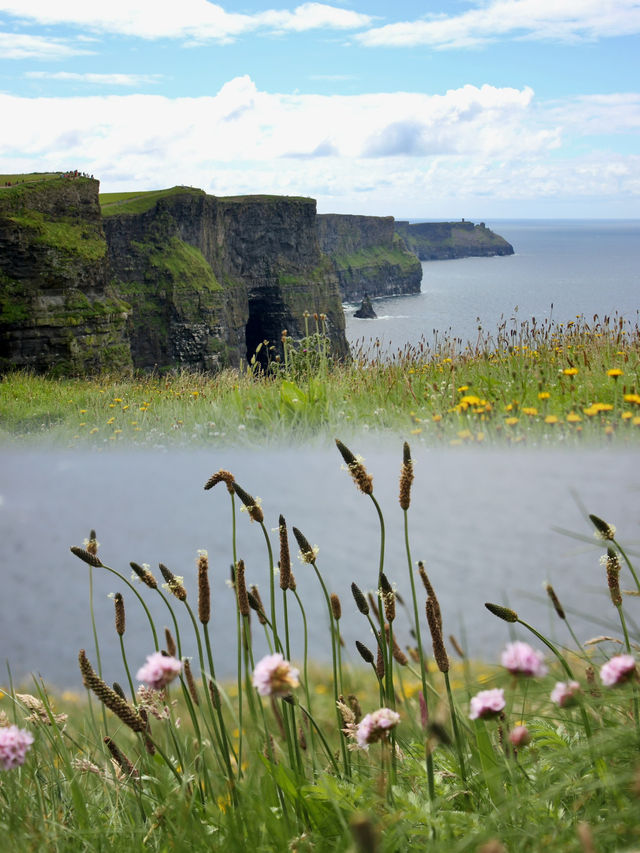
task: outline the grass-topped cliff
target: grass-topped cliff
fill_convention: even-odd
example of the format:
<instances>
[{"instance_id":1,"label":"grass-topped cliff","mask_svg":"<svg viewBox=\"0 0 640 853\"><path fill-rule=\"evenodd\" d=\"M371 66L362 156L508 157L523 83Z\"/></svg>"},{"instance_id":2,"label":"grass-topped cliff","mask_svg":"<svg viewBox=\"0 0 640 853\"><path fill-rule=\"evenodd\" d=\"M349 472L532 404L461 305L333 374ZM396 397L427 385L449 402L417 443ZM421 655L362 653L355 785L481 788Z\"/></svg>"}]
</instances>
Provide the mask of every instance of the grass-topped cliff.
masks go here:
<instances>
[{"instance_id":1,"label":"grass-topped cliff","mask_svg":"<svg viewBox=\"0 0 640 853\"><path fill-rule=\"evenodd\" d=\"M127 307L108 286L107 250L97 198L97 180L75 175L48 175L0 176L0 217L0 368L29 367L39 371L52 368L61 373L83 372L101 367L121 368L131 365L125 333Z\"/></svg>"},{"instance_id":2,"label":"grass-topped cliff","mask_svg":"<svg viewBox=\"0 0 640 853\"><path fill-rule=\"evenodd\" d=\"M463 220L455 222L433 222L411 223L404 221L396 221L395 226L396 232L410 251L414 252L422 261L458 258L476 256L513 255L513 247L502 237L486 227L484 223L477 224Z\"/></svg>"}]
</instances>

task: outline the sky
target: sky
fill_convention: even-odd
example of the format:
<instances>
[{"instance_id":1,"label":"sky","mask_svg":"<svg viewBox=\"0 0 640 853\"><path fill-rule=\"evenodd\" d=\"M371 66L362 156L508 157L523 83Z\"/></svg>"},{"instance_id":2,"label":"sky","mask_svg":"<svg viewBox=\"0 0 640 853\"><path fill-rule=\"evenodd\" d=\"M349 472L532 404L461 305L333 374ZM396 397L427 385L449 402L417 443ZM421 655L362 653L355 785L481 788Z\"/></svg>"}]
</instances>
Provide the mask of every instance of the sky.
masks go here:
<instances>
[{"instance_id":1,"label":"sky","mask_svg":"<svg viewBox=\"0 0 640 853\"><path fill-rule=\"evenodd\" d=\"M640 218L640 0L341 0L286 5L289 0L243 0L219 4L205 0L0 0L0 173L78 169L99 178L103 192L157 189L177 185L196 186L216 195L269 193L317 198L318 211L432 219L561 218Z\"/></svg>"}]
</instances>

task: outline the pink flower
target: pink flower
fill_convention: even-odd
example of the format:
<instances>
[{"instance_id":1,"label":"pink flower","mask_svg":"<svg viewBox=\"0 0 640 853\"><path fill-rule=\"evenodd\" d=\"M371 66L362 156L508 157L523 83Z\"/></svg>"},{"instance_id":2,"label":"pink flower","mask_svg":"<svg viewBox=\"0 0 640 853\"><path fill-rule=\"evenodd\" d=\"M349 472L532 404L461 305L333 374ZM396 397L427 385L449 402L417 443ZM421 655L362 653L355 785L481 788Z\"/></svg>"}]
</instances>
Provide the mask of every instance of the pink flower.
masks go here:
<instances>
[{"instance_id":1,"label":"pink flower","mask_svg":"<svg viewBox=\"0 0 640 853\"><path fill-rule=\"evenodd\" d=\"M544 664L544 659L542 653L534 650L529 644L519 641L507 645L501 656L502 665L510 672L514 674L520 674L530 676L544 676L547 672L547 668Z\"/></svg>"},{"instance_id":2,"label":"pink flower","mask_svg":"<svg viewBox=\"0 0 640 853\"><path fill-rule=\"evenodd\" d=\"M503 710L506 704L504 697L504 691L502 688L490 689L492 690L481 691L475 696L471 698L469 719L483 719L495 717Z\"/></svg>"},{"instance_id":3,"label":"pink flower","mask_svg":"<svg viewBox=\"0 0 640 853\"><path fill-rule=\"evenodd\" d=\"M162 654L161 652L155 652L147 656L145 665L139 669L136 675L137 679L144 682L151 688L157 690L161 690L173 680L181 671L182 667L182 663L174 657Z\"/></svg>"},{"instance_id":4,"label":"pink flower","mask_svg":"<svg viewBox=\"0 0 640 853\"><path fill-rule=\"evenodd\" d=\"M358 745L361 749L368 750L369 744L385 739L388 731L394 728L400 721L400 717L398 713L387 708L382 708L374 712L365 716L357 726L356 736Z\"/></svg>"},{"instance_id":5,"label":"pink flower","mask_svg":"<svg viewBox=\"0 0 640 853\"><path fill-rule=\"evenodd\" d=\"M255 667L252 678L253 685L261 696L273 696L280 697L288 695L292 689L299 686L299 670L293 667L280 653L265 656Z\"/></svg>"},{"instance_id":6,"label":"pink flower","mask_svg":"<svg viewBox=\"0 0 640 853\"><path fill-rule=\"evenodd\" d=\"M550 696L552 702L556 703L560 708L569 707L576 704L577 700L577 696L581 691L580 684L576 681L571 681L567 683L563 682L557 682Z\"/></svg>"},{"instance_id":7,"label":"pink flower","mask_svg":"<svg viewBox=\"0 0 640 853\"><path fill-rule=\"evenodd\" d=\"M520 725L513 728L509 734L509 739L513 746L517 748L526 746L530 743L531 739L530 733L526 726Z\"/></svg>"},{"instance_id":8,"label":"pink flower","mask_svg":"<svg viewBox=\"0 0 640 853\"><path fill-rule=\"evenodd\" d=\"M0 768L4 770L9 770L23 764L25 760L26 754L34 740L33 735L27 731L19 728L15 725L0 728Z\"/></svg>"},{"instance_id":9,"label":"pink flower","mask_svg":"<svg viewBox=\"0 0 640 853\"><path fill-rule=\"evenodd\" d=\"M630 680L635 673L636 662L633 656L629 654L615 656L602 666L600 670L600 676L602 681L605 686L615 686Z\"/></svg>"}]
</instances>

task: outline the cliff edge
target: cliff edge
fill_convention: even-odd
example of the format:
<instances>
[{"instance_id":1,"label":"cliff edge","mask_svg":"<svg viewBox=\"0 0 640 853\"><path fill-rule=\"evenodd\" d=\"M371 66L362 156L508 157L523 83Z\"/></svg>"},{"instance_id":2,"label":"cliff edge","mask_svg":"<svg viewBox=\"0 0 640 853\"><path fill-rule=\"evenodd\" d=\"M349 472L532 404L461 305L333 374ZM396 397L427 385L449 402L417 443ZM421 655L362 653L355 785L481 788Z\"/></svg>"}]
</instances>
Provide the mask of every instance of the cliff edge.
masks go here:
<instances>
[{"instance_id":1,"label":"cliff edge","mask_svg":"<svg viewBox=\"0 0 640 853\"><path fill-rule=\"evenodd\" d=\"M504 255L514 254L513 246L500 236L486 227L484 223L477 224L464 220L457 222L432 222L410 223L406 221L396 221L395 230L409 251L414 252L421 261Z\"/></svg>"}]
</instances>

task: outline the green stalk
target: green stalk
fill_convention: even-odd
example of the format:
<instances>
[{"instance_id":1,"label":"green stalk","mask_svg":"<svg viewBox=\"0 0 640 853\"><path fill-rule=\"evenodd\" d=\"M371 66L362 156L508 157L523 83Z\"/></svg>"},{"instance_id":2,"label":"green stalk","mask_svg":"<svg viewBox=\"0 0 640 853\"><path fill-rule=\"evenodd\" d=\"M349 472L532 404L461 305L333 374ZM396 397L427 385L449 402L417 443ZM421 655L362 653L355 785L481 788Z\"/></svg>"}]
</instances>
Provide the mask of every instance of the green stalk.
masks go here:
<instances>
[{"instance_id":1,"label":"green stalk","mask_svg":"<svg viewBox=\"0 0 640 853\"><path fill-rule=\"evenodd\" d=\"M630 571L636 584L638 591L640 591L640 581L633 566L630 561L625 551L615 538L613 542L622 556Z\"/></svg>"},{"instance_id":2,"label":"green stalk","mask_svg":"<svg viewBox=\"0 0 640 853\"><path fill-rule=\"evenodd\" d=\"M462 746L462 742L457 719L457 714L450 684L449 673L444 671L444 677L448 698L453 731L460 765L462 780L466 788L467 784L466 770Z\"/></svg>"}]
</instances>

